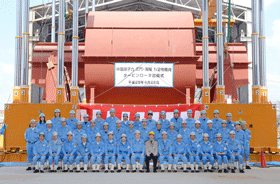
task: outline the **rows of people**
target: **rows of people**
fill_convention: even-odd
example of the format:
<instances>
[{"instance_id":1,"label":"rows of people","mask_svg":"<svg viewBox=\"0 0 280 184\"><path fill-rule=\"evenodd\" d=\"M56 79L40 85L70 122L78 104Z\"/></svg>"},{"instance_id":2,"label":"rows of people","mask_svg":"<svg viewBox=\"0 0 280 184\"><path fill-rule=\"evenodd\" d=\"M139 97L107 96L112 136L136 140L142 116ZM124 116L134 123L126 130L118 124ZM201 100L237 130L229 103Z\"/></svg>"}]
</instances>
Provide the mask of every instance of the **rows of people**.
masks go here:
<instances>
[{"instance_id":1,"label":"rows of people","mask_svg":"<svg viewBox=\"0 0 280 184\"><path fill-rule=\"evenodd\" d=\"M78 121L75 117L75 111L70 111L70 119L61 118L60 109L55 109L55 117L45 122L45 115L40 113L39 122L33 119L30 123L30 128L25 131L25 138L27 142L28 166L27 171L35 167L34 173L43 172L43 168L46 160L50 167L50 172L56 172L61 166L59 161L63 161L63 172L69 171L73 173L74 167L78 173L83 167L84 173L88 171L89 165L93 172L100 172L102 162L105 167L105 172L109 171L114 172L115 164L119 173L124 160L126 164L126 171L130 172L130 166L132 166L132 172L136 172L136 161L140 160L139 171L143 172L144 160L148 166L150 159L154 159L154 172L156 172L157 158L159 160L161 171L164 172L164 159L168 162L168 172L177 172L178 162L180 160L182 164L183 171L188 172L187 168L194 172L199 172L199 165L202 161L204 172L213 172L213 165L216 159L218 166L218 173L223 171L227 173L229 168L234 173L236 166L234 162L238 161L239 172L244 173L243 158L245 154L246 165L246 169L250 169L249 164L249 160L251 132L246 127L246 122L232 122L232 115L228 113L225 120L220 119L218 110L214 110L214 119L209 119L205 110L201 111L201 118L197 120L192 118L192 110L187 111L188 118L184 120L179 116L179 111L174 109L174 116L170 121L166 119L166 112L161 111L161 119L157 121L153 120L153 111L148 111L148 119L143 119L140 122L140 115L135 113L135 121L129 121L127 112L123 114L123 121L120 121L115 115L115 109L110 109L110 116L105 120L102 119L100 110L96 114L96 118L89 121L89 117L87 114L83 116L84 122ZM150 167L146 167L148 172Z\"/></svg>"}]
</instances>

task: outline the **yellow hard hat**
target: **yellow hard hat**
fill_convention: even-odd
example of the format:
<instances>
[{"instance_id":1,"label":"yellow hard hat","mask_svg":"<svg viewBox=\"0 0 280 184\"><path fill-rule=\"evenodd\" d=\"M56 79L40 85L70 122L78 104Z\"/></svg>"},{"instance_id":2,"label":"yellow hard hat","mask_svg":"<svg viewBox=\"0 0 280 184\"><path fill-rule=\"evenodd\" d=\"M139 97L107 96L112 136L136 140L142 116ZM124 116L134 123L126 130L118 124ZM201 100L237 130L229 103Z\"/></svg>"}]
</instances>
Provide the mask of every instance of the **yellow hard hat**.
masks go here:
<instances>
[{"instance_id":1,"label":"yellow hard hat","mask_svg":"<svg viewBox=\"0 0 280 184\"><path fill-rule=\"evenodd\" d=\"M155 137L155 133L152 131L148 133L150 134L148 135L154 135Z\"/></svg>"}]
</instances>

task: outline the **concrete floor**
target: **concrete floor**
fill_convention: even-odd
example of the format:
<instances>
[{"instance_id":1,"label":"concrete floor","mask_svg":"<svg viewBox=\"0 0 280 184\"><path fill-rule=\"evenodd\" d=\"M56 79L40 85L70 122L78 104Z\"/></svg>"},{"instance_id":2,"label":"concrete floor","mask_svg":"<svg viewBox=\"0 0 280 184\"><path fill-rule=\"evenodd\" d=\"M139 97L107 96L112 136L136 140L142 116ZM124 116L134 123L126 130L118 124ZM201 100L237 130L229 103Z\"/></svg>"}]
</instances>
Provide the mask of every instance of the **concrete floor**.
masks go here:
<instances>
[{"instance_id":1,"label":"concrete floor","mask_svg":"<svg viewBox=\"0 0 280 184\"><path fill-rule=\"evenodd\" d=\"M26 183L30 184L34 183L41 184L46 183L50 184L57 183L100 183L104 184L108 183L112 184L117 183L125 184L138 183L157 183L162 184L169 183L176 183L183 184L187 182L190 183L216 183L214 184L223 183L227 184L232 183L238 184L243 183L270 183L268 184L276 183L280 183L280 167L273 167L265 169L256 167L254 167L250 170L246 170L244 174L237 173L233 174L230 173L226 174L218 174L217 172L211 173L183 173L181 170L177 173L159 173L125 173L123 170L122 173L106 173L102 172L98 173L90 173L92 172L84 173L60 173L62 172L54 173L49 173L35 174L32 172L25 171L26 167L24 166L7 166L3 167L0 167L0 183Z\"/></svg>"}]
</instances>

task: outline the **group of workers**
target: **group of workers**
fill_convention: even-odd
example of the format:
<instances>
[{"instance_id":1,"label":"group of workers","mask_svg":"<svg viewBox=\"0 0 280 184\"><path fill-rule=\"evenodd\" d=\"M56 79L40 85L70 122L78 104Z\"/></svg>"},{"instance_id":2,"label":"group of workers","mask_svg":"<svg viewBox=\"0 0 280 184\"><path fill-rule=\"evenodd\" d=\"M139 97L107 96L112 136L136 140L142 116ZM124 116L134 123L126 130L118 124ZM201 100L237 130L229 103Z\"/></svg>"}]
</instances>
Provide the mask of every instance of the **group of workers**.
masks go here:
<instances>
[{"instance_id":1,"label":"group of workers","mask_svg":"<svg viewBox=\"0 0 280 184\"><path fill-rule=\"evenodd\" d=\"M102 119L100 110L96 114L96 118L89 121L89 117L87 114L83 116L83 121L78 121L75 117L75 111L71 110L69 119L62 118L59 109L55 109L55 118L45 121L45 114L40 114L38 123L34 119L30 121L30 126L25 133L25 138L27 142L28 170L34 169L34 173L43 173L45 167L50 168L50 172L56 172L61 169L64 172L77 172L90 170L93 172L99 172L103 166L105 172L114 172L116 167L117 172L121 172L122 167L125 165L126 172L136 172L137 168L142 173L146 167L146 172L150 172L149 167L150 160L153 160L153 172L157 172L158 167L162 172L166 171L164 161L168 162L167 167L168 172L177 172L179 161L184 172L191 170L192 173L197 172L203 167L204 172L213 172L213 169L217 167L219 173L228 173L230 170L233 174L238 167L240 173L244 173L244 169L250 169L249 162L251 131L246 128L246 121L236 122L232 121L232 114L228 113L225 120L220 119L218 110L214 110L214 119L209 119L205 110L201 110L201 118L197 120L193 119L193 113L191 109L187 111L188 118L184 120L179 116L179 111L174 109L174 116L170 121L166 119L166 111L161 111L161 118L157 121L153 120L153 111L148 111L148 119L144 119L140 120L140 114L135 114L135 121L128 121L128 113L123 113L123 119L121 122L115 115L115 110L110 108L110 115L106 120ZM245 155L246 164L242 162Z\"/></svg>"}]
</instances>

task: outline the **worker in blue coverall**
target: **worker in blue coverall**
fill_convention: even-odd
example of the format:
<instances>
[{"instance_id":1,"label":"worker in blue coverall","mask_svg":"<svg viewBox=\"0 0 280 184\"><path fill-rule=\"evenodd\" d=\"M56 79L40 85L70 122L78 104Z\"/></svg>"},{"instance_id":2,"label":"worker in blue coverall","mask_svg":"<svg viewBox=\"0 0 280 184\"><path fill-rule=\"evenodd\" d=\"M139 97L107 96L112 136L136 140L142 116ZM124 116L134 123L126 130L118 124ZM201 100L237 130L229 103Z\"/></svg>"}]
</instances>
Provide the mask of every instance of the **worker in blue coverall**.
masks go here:
<instances>
[{"instance_id":1,"label":"worker in blue coverall","mask_svg":"<svg viewBox=\"0 0 280 184\"><path fill-rule=\"evenodd\" d=\"M136 113L135 116L134 126L135 130L139 130L142 126L142 122L140 120L140 114L138 113Z\"/></svg>"},{"instance_id":2,"label":"worker in blue coverall","mask_svg":"<svg viewBox=\"0 0 280 184\"><path fill-rule=\"evenodd\" d=\"M61 113L59 109L56 109L54 112L54 116L56 116L51 119L52 123L52 127L56 130L60 125L61 119Z\"/></svg>"},{"instance_id":3,"label":"worker in blue coverall","mask_svg":"<svg viewBox=\"0 0 280 184\"><path fill-rule=\"evenodd\" d=\"M213 127L213 123L212 120L208 120L207 123L207 127L205 132L203 133L207 133L209 136L209 140L212 144L216 141L216 137L215 137L218 132L218 131L217 129Z\"/></svg>"},{"instance_id":4,"label":"worker in blue coverall","mask_svg":"<svg viewBox=\"0 0 280 184\"><path fill-rule=\"evenodd\" d=\"M102 158L103 154L104 156L105 145L103 141L101 141L101 134L99 133L98 132L95 136L95 140L91 145L91 159L90 159L92 166L92 172L99 172L100 170L100 166Z\"/></svg>"},{"instance_id":5,"label":"worker in blue coverall","mask_svg":"<svg viewBox=\"0 0 280 184\"><path fill-rule=\"evenodd\" d=\"M101 118L102 114L101 111L97 111L96 114L95 124L96 128L98 128L100 131L103 130L103 125L105 121L105 120Z\"/></svg>"},{"instance_id":6,"label":"worker in blue coverall","mask_svg":"<svg viewBox=\"0 0 280 184\"><path fill-rule=\"evenodd\" d=\"M106 140L105 145L105 156L104 160L105 164L105 173L108 173L108 168L109 160L111 160L111 166L110 170L113 174L114 170L114 166L116 157L116 149L117 141L115 141L113 132L112 131L108 133L108 140Z\"/></svg>"},{"instance_id":7,"label":"worker in blue coverall","mask_svg":"<svg viewBox=\"0 0 280 184\"><path fill-rule=\"evenodd\" d=\"M106 122L104 122L103 125L103 130L100 131L102 141L105 143L108 139L108 133L110 132L109 128L109 124Z\"/></svg>"},{"instance_id":8,"label":"worker in blue coverall","mask_svg":"<svg viewBox=\"0 0 280 184\"><path fill-rule=\"evenodd\" d=\"M235 123L236 122L232 121L232 114L231 113L227 113L226 117L227 121L227 128L230 130L235 130Z\"/></svg>"},{"instance_id":9,"label":"worker in blue coverall","mask_svg":"<svg viewBox=\"0 0 280 184\"><path fill-rule=\"evenodd\" d=\"M197 119L200 121L201 125L200 127L203 131L204 133L206 131L207 125L207 120L208 122L209 118L207 118L207 112L204 110L202 110L201 113L201 118Z\"/></svg>"},{"instance_id":10,"label":"worker in blue coverall","mask_svg":"<svg viewBox=\"0 0 280 184\"><path fill-rule=\"evenodd\" d=\"M242 147L240 143L236 138L235 140L235 131L231 131L230 133L230 137L231 137L226 144L227 144L228 152L228 158L231 162L231 172L234 173L235 173L234 166L234 161L237 160L239 161L239 171L240 173L244 173L243 166L243 158L241 154L241 149Z\"/></svg>"},{"instance_id":11,"label":"worker in blue coverall","mask_svg":"<svg viewBox=\"0 0 280 184\"><path fill-rule=\"evenodd\" d=\"M196 134L193 132L191 132L190 135L190 139L186 146L187 147L187 151L192 173L197 172L199 172L198 166L199 166L200 159L199 155L200 151L200 145L197 139L196 138ZM194 171L194 161L196 164L196 168Z\"/></svg>"},{"instance_id":12,"label":"worker in blue coverall","mask_svg":"<svg viewBox=\"0 0 280 184\"><path fill-rule=\"evenodd\" d=\"M241 154L242 158L244 156L244 152L246 143L246 139L244 131L243 131L239 128L241 128L241 122L237 121L235 124L235 139L239 141L241 145Z\"/></svg>"},{"instance_id":13,"label":"worker in blue coverall","mask_svg":"<svg viewBox=\"0 0 280 184\"><path fill-rule=\"evenodd\" d=\"M115 115L115 109L111 108L113 109L110 109L110 115L107 119L106 117L106 122L107 122L109 126L109 130L111 130L115 129L116 125L116 121L119 120Z\"/></svg>"},{"instance_id":14,"label":"worker in blue coverall","mask_svg":"<svg viewBox=\"0 0 280 184\"><path fill-rule=\"evenodd\" d=\"M135 137L135 131L138 130L134 128L134 123L135 122L131 121L129 122L129 126L127 130L126 131L127 140L129 143L130 145L132 141Z\"/></svg>"},{"instance_id":15,"label":"worker in blue coverall","mask_svg":"<svg viewBox=\"0 0 280 184\"><path fill-rule=\"evenodd\" d=\"M183 120L180 116L179 118L179 112L176 108L176 110L174 110L173 115L174 113L174 117L169 121L172 122L175 124L175 131L179 132L180 129L182 125L181 124Z\"/></svg>"},{"instance_id":16,"label":"worker in blue coverall","mask_svg":"<svg viewBox=\"0 0 280 184\"><path fill-rule=\"evenodd\" d=\"M79 120L75 118L75 111L73 110L70 111L70 116L67 120L66 123L67 121L66 125L70 126L70 127L72 130L73 131L77 128L76 125L76 124L78 121Z\"/></svg>"},{"instance_id":17,"label":"worker in blue coverall","mask_svg":"<svg viewBox=\"0 0 280 184\"><path fill-rule=\"evenodd\" d=\"M148 111L148 115L147 126L151 131L155 129L153 128L156 128L156 121L152 119L153 117L153 112L152 111Z\"/></svg>"},{"instance_id":18,"label":"worker in blue coverall","mask_svg":"<svg viewBox=\"0 0 280 184\"><path fill-rule=\"evenodd\" d=\"M144 119L142 119L142 126L139 130L141 134L141 139L145 142L149 140L149 132L152 131L149 127L148 129L147 122L147 121L144 117Z\"/></svg>"},{"instance_id":19,"label":"worker in blue coverall","mask_svg":"<svg viewBox=\"0 0 280 184\"><path fill-rule=\"evenodd\" d=\"M228 173L226 166L228 164L227 153L227 148L226 144L222 141L222 134L218 133L216 136L217 141L213 143L213 153L215 158L218 162L218 166L219 168L218 173L222 173L222 169L224 165L224 173ZM223 161L223 166L222 164Z\"/></svg>"},{"instance_id":20,"label":"worker in blue coverall","mask_svg":"<svg viewBox=\"0 0 280 184\"><path fill-rule=\"evenodd\" d=\"M117 120L116 123L116 128L112 130L114 134L114 139L118 142L122 141L121 140L121 138L122 134L125 134L127 129L124 127L123 128L123 124L125 126L127 125L125 125L119 120Z\"/></svg>"},{"instance_id":21,"label":"worker in blue coverall","mask_svg":"<svg viewBox=\"0 0 280 184\"><path fill-rule=\"evenodd\" d=\"M191 130L188 128L187 127L187 121L183 121L182 123L182 127L179 131L179 133L182 137L182 141L185 143L187 143L189 141L190 135Z\"/></svg>"},{"instance_id":22,"label":"worker in blue coverall","mask_svg":"<svg viewBox=\"0 0 280 184\"><path fill-rule=\"evenodd\" d=\"M78 144L76 153L77 155L76 159L75 160L77 167L76 172L80 172L80 163L83 159L84 162L83 163L84 172L87 172L88 164L88 162L90 155L91 144L87 141L87 134L83 134L81 137L81 142Z\"/></svg>"},{"instance_id":23,"label":"worker in blue coverall","mask_svg":"<svg viewBox=\"0 0 280 184\"><path fill-rule=\"evenodd\" d=\"M74 137L75 142L77 143L81 142L81 138L83 134L86 134L86 132L83 128L82 130L82 123L83 122L79 121L77 123L77 129L73 131Z\"/></svg>"},{"instance_id":24,"label":"worker in blue coverall","mask_svg":"<svg viewBox=\"0 0 280 184\"><path fill-rule=\"evenodd\" d=\"M156 128L152 130L155 134L154 140L157 141L163 140L162 139L162 132L165 130L162 129L162 125L160 120L158 120L156 124Z\"/></svg>"},{"instance_id":25,"label":"worker in blue coverall","mask_svg":"<svg viewBox=\"0 0 280 184\"><path fill-rule=\"evenodd\" d=\"M218 130L222 128L221 123L222 123L222 119L219 118L219 111L217 110L215 110L213 114L214 114L214 118L212 119L213 125L213 129L214 127L217 131Z\"/></svg>"},{"instance_id":26,"label":"worker in blue coverall","mask_svg":"<svg viewBox=\"0 0 280 184\"><path fill-rule=\"evenodd\" d=\"M98 132L100 132L100 131L96 126L96 120L92 119L90 122L90 127L87 128L86 133L88 137L88 142L92 143L93 142L95 141L95 137Z\"/></svg>"},{"instance_id":27,"label":"worker in blue coverall","mask_svg":"<svg viewBox=\"0 0 280 184\"><path fill-rule=\"evenodd\" d=\"M128 113L123 113L123 121L121 121L122 125L123 128L126 129L128 128L129 121L128 118Z\"/></svg>"},{"instance_id":28,"label":"worker in blue coverall","mask_svg":"<svg viewBox=\"0 0 280 184\"><path fill-rule=\"evenodd\" d=\"M193 112L190 108L188 111L187 109L187 114L188 118L184 120L187 122L187 129L188 127L191 131L194 127L195 129L195 121L196 121L193 117L192 119L193 113Z\"/></svg>"},{"instance_id":29,"label":"worker in blue coverall","mask_svg":"<svg viewBox=\"0 0 280 184\"><path fill-rule=\"evenodd\" d=\"M46 123L45 116L42 112L39 116L39 120L36 127L40 133L41 132L46 128Z\"/></svg>"},{"instance_id":30,"label":"worker in blue coverall","mask_svg":"<svg viewBox=\"0 0 280 184\"><path fill-rule=\"evenodd\" d=\"M245 137L246 139L244 152L245 156L246 165L246 169L251 169L249 165L250 148L251 132L251 131L246 128L247 123L244 121L241 122L242 130L244 131Z\"/></svg>"},{"instance_id":31,"label":"worker in blue coverall","mask_svg":"<svg viewBox=\"0 0 280 184\"><path fill-rule=\"evenodd\" d=\"M59 164L59 160L61 157L62 145L62 141L58 139L58 134L57 132L53 132L53 139L49 144L49 157L48 159L50 167L50 172L57 172L58 164ZM54 160L54 164L53 166L53 162ZM65 123L66 125L66 122Z\"/></svg>"},{"instance_id":32,"label":"worker in blue coverall","mask_svg":"<svg viewBox=\"0 0 280 184\"><path fill-rule=\"evenodd\" d=\"M39 173L37 172L44 173L43 168L46 159L47 159L49 151L49 144L45 139L44 140L45 136L44 132L40 132L39 135L39 141L38 141L34 144L33 151L34 156L33 159L33 163L36 164L35 167L34 173ZM39 162L37 162L40 158L40 170L39 167Z\"/></svg>"},{"instance_id":33,"label":"worker in blue coverall","mask_svg":"<svg viewBox=\"0 0 280 184\"><path fill-rule=\"evenodd\" d=\"M178 160L182 160L183 167L183 171L186 172L187 172L187 168L186 170L188 159L187 161L186 152L186 146L185 146L186 144L182 141L182 137L179 133L177 136L177 140L173 145L173 150L172 148L174 157L173 169L174 168L173 172L177 172L177 168Z\"/></svg>"},{"instance_id":34,"label":"worker in blue coverall","mask_svg":"<svg viewBox=\"0 0 280 184\"><path fill-rule=\"evenodd\" d=\"M206 133L204 133L203 136L203 141L200 142L200 153L202 157L202 161L204 166L204 172L213 172L212 167L214 163L215 159L214 161L213 148L212 144L209 140L209 135ZM210 165L209 163L209 167L207 170L207 162L209 159Z\"/></svg>"},{"instance_id":35,"label":"worker in blue coverall","mask_svg":"<svg viewBox=\"0 0 280 184\"><path fill-rule=\"evenodd\" d=\"M67 139L67 133L70 131L72 131L72 128L69 126L68 126L65 118L61 118L61 126L57 129L58 137L62 142L66 141Z\"/></svg>"},{"instance_id":36,"label":"worker in blue coverall","mask_svg":"<svg viewBox=\"0 0 280 184\"><path fill-rule=\"evenodd\" d=\"M137 130L135 132L135 140L134 138L131 144L131 157L132 171L133 173L136 172L136 159L140 159L140 166L139 170L142 174L144 172L143 169L144 160L145 148L144 142L141 138L140 140L140 132L141 131ZM143 121L142 122L143 124Z\"/></svg>"},{"instance_id":37,"label":"worker in blue coverall","mask_svg":"<svg viewBox=\"0 0 280 184\"><path fill-rule=\"evenodd\" d=\"M88 127L89 129L90 126L89 115L87 114L86 113L83 117L84 122L83 120L82 125L82 129L86 131Z\"/></svg>"},{"instance_id":38,"label":"worker in blue coverall","mask_svg":"<svg viewBox=\"0 0 280 184\"><path fill-rule=\"evenodd\" d=\"M121 136L121 140L118 144L117 149L117 157L118 155L117 160L118 168L117 172L121 172L121 162L123 158L126 162L126 172L130 172L129 169L130 163L131 147L131 146L127 140L127 138L126 134L122 134Z\"/></svg>"},{"instance_id":39,"label":"worker in blue coverall","mask_svg":"<svg viewBox=\"0 0 280 184\"><path fill-rule=\"evenodd\" d=\"M160 122L161 120L162 128L164 131L168 131L169 129L169 124L170 124L169 120L166 119L166 112L165 111L161 111L161 119L159 120Z\"/></svg>"},{"instance_id":40,"label":"worker in blue coverall","mask_svg":"<svg viewBox=\"0 0 280 184\"><path fill-rule=\"evenodd\" d=\"M173 147L170 140L166 138L168 136L166 131L163 131L162 134L162 138L159 142L158 144L159 160L161 167L161 172L164 172L164 163L163 165L164 159L168 159L168 172L171 172L172 165L173 159L172 157L173 151L172 149Z\"/></svg>"},{"instance_id":41,"label":"worker in blue coverall","mask_svg":"<svg viewBox=\"0 0 280 184\"><path fill-rule=\"evenodd\" d=\"M222 120L222 128L218 130L218 133L221 133L222 137L222 141L225 143L230 139L229 132L230 134L230 130L227 128L227 122L224 120Z\"/></svg>"},{"instance_id":42,"label":"worker in blue coverall","mask_svg":"<svg viewBox=\"0 0 280 184\"><path fill-rule=\"evenodd\" d=\"M73 171L74 160L76 156L76 152L78 143L73 139L73 135L74 135L70 130L67 134L67 139L63 144L62 148L63 158L64 168L63 172L68 172L68 166L69 164L69 168L70 172L74 172Z\"/></svg>"},{"instance_id":43,"label":"worker in blue coverall","mask_svg":"<svg viewBox=\"0 0 280 184\"><path fill-rule=\"evenodd\" d=\"M36 127L36 122L33 118L30 122L30 126L32 126L26 130L24 135L25 139L27 142L26 149L27 147L27 154L28 168L25 170L32 170L32 166L34 163L34 161L32 165L33 153L34 144L38 141L39 138L38 135L39 135L39 131Z\"/></svg>"},{"instance_id":44,"label":"worker in blue coverall","mask_svg":"<svg viewBox=\"0 0 280 184\"><path fill-rule=\"evenodd\" d=\"M45 140L48 142L52 141L53 138L52 137L53 132L56 132L57 129L53 127L51 119L50 121L49 119L46 123L47 128L42 131L45 133ZM59 125L55 126L58 127L58 126ZM61 118L60 119L61 121Z\"/></svg>"},{"instance_id":45,"label":"worker in blue coverall","mask_svg":"<svg viewBox=\"0 0 280 184\"><path fill-rule=\"evenodd\" d=\"M203 134L204 132L201 128L201 122L198 120L196 120L195 124L195 128L192 130L191 131L195 133L196 139L199 143L203 140Z\"/></svg>"},{"instance_id":46,"label":"worker in blue coverall","mask_svg":"<svg viewBox=\"0 0 280 184\"><path fill-rule=\"evenodd\" d=\"M167 132L168 138L171 142L172 146L174 143L175 141L176 143L176 138L178 134L178 132L173 129L175 129L175 125L172 121L169 125L169 130Z\"/></svg>"}]
</instances>

